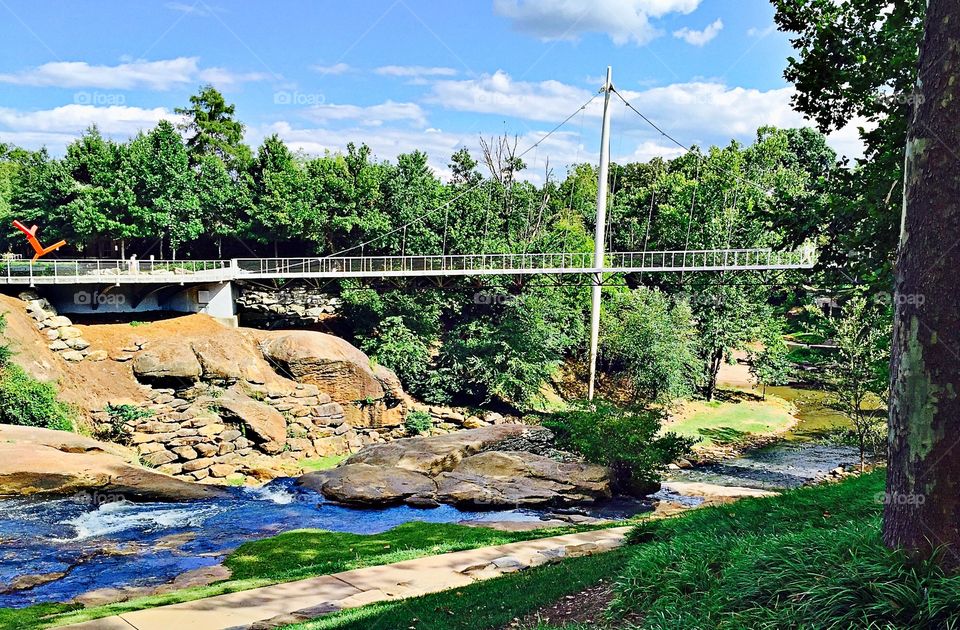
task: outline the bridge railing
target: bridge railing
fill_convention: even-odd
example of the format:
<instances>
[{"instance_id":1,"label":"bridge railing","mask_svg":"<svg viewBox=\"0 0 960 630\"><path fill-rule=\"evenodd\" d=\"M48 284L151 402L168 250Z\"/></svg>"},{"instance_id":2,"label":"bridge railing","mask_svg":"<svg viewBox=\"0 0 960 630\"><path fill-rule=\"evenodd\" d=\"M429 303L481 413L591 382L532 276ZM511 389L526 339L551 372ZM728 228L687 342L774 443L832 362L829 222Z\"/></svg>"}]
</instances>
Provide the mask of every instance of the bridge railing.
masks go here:
<instances>
[{"instance_id":1,"label":"bridge railing","mask_svg":"<svg viewBox=\"0 0 960 630\"><path fill-rule=\"evenodd\" d=\"M152 281L177 280L200 277L206 280L230 279L233 267L230 260L132 260L108 259L62 260L0 260L0 277L9 283L38 281L56 283L60 281L72 283L82 282L103 283L148 279Z\"/></svg>"},{"instance_id":2,"label":"bridge railing","mask_svg":"<svg viewBox=\"0 0 960 630\"><path fill-rule=\"evenodd\" d=\"M247 259L235 259L237 277L252 276L367 274L385 273L394 274L430 274L461 271L581 271L595 269L592 253L530 253L520 254L336 257ZM773 251L767 248L748 249L655 251L651 252L615 252L606 254L603 267L612 270L627 270L696 269L709 270L763 268L783 268L809 266L816 260L812 251L800 250L789 252Z\"/></svg>"},{"instance_id":3,"label":"bridge railing","mask_svg":"<svg viewBox=\"0 0 960 630\"><path fill-rule=\"evenodd\" d=\"M584 273L596 270L591 252L576 253L480 254L417 256L328 257L213 260L41 260L37 261L0 259L0 283L14 284L53 283L129 283L202 282L261 277L268 278L323 276L374 277L380 275L467 275L471 272L484 273ZM816 262L816 254L810 247L788 252L758 248L747 249L627 252L612 252L605 256L603 269L613 271L703 271L800 268L810 267Z\"/></svg>"}]
</instances>

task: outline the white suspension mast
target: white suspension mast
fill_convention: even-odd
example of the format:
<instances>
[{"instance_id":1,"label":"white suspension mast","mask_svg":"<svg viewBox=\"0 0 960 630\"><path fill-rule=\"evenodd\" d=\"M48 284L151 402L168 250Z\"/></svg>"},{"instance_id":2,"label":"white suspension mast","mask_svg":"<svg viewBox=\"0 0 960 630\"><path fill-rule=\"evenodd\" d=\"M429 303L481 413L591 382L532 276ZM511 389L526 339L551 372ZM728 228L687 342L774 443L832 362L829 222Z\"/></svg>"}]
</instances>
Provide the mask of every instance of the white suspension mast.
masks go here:
<instances>
[{"instance_id":1,"label":"white suspension mast","mask_svg":"<svg viewBox=\"0 0 960 630\"><path fill-rule=\"evenodd\" d=\"M610 127L610 97L612 89L612 68L608 66L604 88L604 104L602 124L600 156L598 180L597 211L594 244L594 268L603 269L605 254L604 247L607 203L610 143L609 137ZM594 276L592 284L590 357L589 374L588 399L593 401L595 390L596 373L600 322L601 295L602 285L602 272L597 272Z\"/></svg>"}]
</instances>

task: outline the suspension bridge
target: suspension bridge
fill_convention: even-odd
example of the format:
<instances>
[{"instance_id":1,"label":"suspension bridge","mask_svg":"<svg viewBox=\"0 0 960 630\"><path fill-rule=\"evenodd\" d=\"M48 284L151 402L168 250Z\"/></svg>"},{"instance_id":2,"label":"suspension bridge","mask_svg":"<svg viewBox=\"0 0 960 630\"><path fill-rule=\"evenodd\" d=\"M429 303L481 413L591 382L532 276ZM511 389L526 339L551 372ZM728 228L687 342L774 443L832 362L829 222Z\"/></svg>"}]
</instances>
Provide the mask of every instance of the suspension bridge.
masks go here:
<instances>
[{"instance_id":1,"label":"suspension bridge","mask_svg":"<svg viewBox=\"0 0 960 630\"><path fill-rule=\"evenodd\" d=\"M61 306L78 313L79 306L98 309L99 299L66 305L66 287L96 287L101 294L126 286L136 309L144 306L152 296L159 309L165 305L158 299L167 291L166 306L172 310L198 311L235 319L234 300L230 284L235 281L314 279L569 274L590 276L592 293L589 398L593 398L600 321L601 292L604 273L737 272L811 269L816 263L816 253L810 246L791 251L751 248L689 249L689 226L693 223L696 192L691 203L685 249L666 251L647 251L645 237L642 251L606 252L608 221L607 217L610 152L610 96L617 95L624 105L685 152L692 150L658 127L614 89L610 67L600 92L515 158L523 158L590 105L600 94L604 96L598 176L597 210L593 252L450 254L447 245L448 212L452 204L481 185L482 181L466 188L447 202L386 233L328 256L299 258L236 258L227 260L81 259L0 260L0 285L55 285L60 291ZM406 255L406 229L444 211L443 253L435 255ZM389 236L402 234L399 255L364 255L364 251ZM170 293L169 287L194 287L189 295ZM757 185L737 177L738 184ZM343 255L358 250L361 256Z\"/></svg>"}]
</instances>

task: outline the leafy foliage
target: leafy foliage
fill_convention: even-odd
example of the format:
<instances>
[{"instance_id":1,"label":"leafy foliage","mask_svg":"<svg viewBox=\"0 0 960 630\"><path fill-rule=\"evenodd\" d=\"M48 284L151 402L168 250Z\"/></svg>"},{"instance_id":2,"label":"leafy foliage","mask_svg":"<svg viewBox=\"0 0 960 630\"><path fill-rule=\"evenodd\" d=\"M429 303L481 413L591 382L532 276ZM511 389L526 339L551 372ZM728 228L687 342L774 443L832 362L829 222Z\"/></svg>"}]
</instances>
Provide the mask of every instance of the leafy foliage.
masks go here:
<instances>
[{"instance_id":1,"label":"leafy foliage","mask_svg":"<svg viewBox=\"0 0 960 630\"><path fill-rule=\"evenodd\" d=\"M692 395L700 370L696 349L696 330L687 301L681 300L674 304L664 293L654 290L638 289L614 294L608 301L603 314L600 353L607 373L622 373L628 375L634 398L647 402L668 403L675 399Z\"/></svg>"},{"instance_id":2,"label":"leafy foliage","mask_svg":"<svg viewBox=\"0 0 960 630\"><path fill-rule=\"evenodd\" d=\"M132 434L130 423L153 415L153 411L131 404L122 404L117 406L109 405L104 409L109 416L109 422L98 425L95 429L94 435L97 439L122 444L127 444Z\"/></svg>"},{"instance_id":3,"label":"leafy foliage","mask_svg":"<svg viewBox=\"0 0 960 630\"><path fill-rule=\"evenodd\" d=\"M432 428L433 424L431 416L426 412L419 410L415 410L408 413L404 421L404 426L408 434L413 435L419 435L427 432Z\"/></svg>"},{"instance_id":4,"label":"leafy foliage","mask_svg":"<svg viewBox=\"0 0 960 630\"><path fill-rule=\"evenodd\" d=\"M762 345L762 349L750 352L750 371L759 384L763 386L764 398L767 385L781 385L789 382L793 369L793 364L789 357L789 349L784 339L783 328L779 321L772 319L764 323L759 341Z\"/></svg>"},{"instance_id":5,"label":"leafy foliage","mask_svg":"<svg viewBox=\"0 0 960 630\"><path fill-rule=\"evenodd\" d=\"M647 409L623 410L604 402L598 402L592 406L583 403L571 411L556 413L545 420L542 425L555 432L558 447L580 454L591 462L611 467L619 484L626 490L634 489L642 493L652 482L656 482L667 464L685 455L696 440L669 432L661 435L663 412Z\"/></svg>"},{"instance_id":6,"label":"leafy foliage","mask_svg":"<svg viewBox=\"0 0 960 630\"><path fill-rule=\"evenodd\" d=\"M7 345L0 346L0 423L69 431L74 429L74 412L70 407L57 399L57 392L53 385L39 381L31 376L20 367L9 361L12 354ZM0 314L0 335L6 327L5 314Z\"/></svg>"},{"instance_id":7,"label":"leafy foliage","mask_svg":"<svg viewBox=\"0 0 960 630\"><path fill-rule=\"evenodd\" d=\"M861 469L864 465L866 453L879 451L886 439L886 417L877 411L876 405L885 406L889 387L889 376L890 338L886 331L890 328L888 313L884 313L860 296L849 301L844 307L843 314L835 324L833 337L837 347L837 351L827 366L827 380L835 395L837 408L850 419L860 452ZM867 406L872 402L874 407Z\"/></svg>"},{"instance_id":8,"label":"leafy foliage","mask_svg":"<svg viewBox=\"0 0 960 630\"><path fill-rule=\"evenodd\" d=\"M17 365L9 363L0 369L0 423L68 431L72 431L74 427L74 414L71 408L57 399L57 392L53 385L39 381L28 374Z\"/></svg>"}]
</instances>

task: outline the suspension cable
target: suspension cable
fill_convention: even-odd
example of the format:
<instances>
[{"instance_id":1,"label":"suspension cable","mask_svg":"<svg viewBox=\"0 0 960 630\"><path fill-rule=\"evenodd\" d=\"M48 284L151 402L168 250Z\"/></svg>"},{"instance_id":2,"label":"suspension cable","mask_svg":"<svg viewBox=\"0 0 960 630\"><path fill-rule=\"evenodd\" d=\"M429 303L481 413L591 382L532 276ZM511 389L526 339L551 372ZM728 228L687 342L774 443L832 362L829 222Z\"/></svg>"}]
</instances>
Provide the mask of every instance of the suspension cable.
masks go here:
<instances>
[{"instance_id":1,"label":"suspension cable","mask_svg":"<svg viewBox=\"0 0 960 630\"><path fill-rule=\"evenodd\" d=\"M447 208L483 183L481 180L455 196L442 205L427 212L421 216L378 236L348 248L329 254L326 258L335 257L341 254L358 249L375 242L399 231L409 226L423 221L436 211ZM576 110L536 142L515 157L521 158L549 138L581 111L586 109L597 97L599 93L594 95Z\"/></svg>"}]
</instances>

